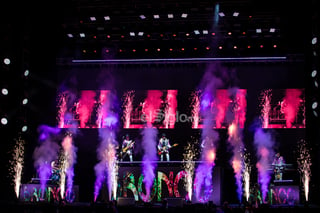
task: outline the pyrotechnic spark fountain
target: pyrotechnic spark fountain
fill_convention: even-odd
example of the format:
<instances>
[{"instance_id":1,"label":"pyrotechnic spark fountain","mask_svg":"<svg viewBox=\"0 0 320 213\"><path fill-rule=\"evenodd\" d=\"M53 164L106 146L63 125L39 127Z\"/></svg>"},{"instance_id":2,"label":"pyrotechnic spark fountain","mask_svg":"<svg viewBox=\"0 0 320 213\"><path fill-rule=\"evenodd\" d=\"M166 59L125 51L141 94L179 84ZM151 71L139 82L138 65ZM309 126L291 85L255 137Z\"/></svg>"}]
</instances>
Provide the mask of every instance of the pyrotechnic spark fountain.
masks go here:
<instances>
[{"instance_id":1,"label":"pyrotechnic spark fountain","mask_svg":"<svg viewBox=\"0 0 320 213\"><path fill-rule=\"evenodd\" d=\"M233 168L235 175L235 176L237 187L238 200L241 202L242 198L242 173L244 165L243 164L243 158L242 160L243 152L243 146L242 137L239 126L233 123L229 126L228 132L229 136L228 141L232 147L233 155L231 162L230 162Z\"/></svg>"},{"instance_id":2,"label":"pyrotechnic spark fountain","mask_svg":"<svg viewBox=\"0 0 320 213\"><path fill-rule=\"evenodd\" d=\"M151 189L154 181L156 164L152 163L157 160L157 151L156 147L157 145L156 138L158 133L157 129L152 126L153 120L154 122L156 110L160 108L162 92L157 90L152 90L148 92L147 97L145 101L146 103L144 111L146 114L146 122L147 120L146 127L141 131L142 137L142 146L144 150L143 161L143 174L144 178L143 181L145 185L146 193L144 202L149 202Z\"/></svg>"},{"instance_id":3,"label":"pyrotechnic spark fountain","mask_svg":"<svg viewBox=\"0 0 320 213\"><path fill-rule=\"evenodd\" d=\"M73 167L76 161L76 148L73 144L73 139L71 133L68 133L65 137L62 142L62 146L63 150L61 161L60 190L61 197L64 198L65 190L65 182L67 179L67 191L71 191L73 187L74 167Z\"/></svg>"},{"instance_id":4,"label":"pyrotechnic spark fountain","mask_svg":"<svg viewBox=\"0 0 320 213\"><path fill-rule=\"evenodd\" d=\"M12 179L12 185L13 183L15 193L17 198L19 198L20 189L21 183L22 171L24 164L24 149L25 141L20 137L17 139L15 139L15 144L11 153L12 154L12 158L9 162L10 167L9 168L9 173Z\"/></svg>"},{"instance_id":5,"label":"pyrotechnic spark fountain","mask_svg":"<svg viewBox=\"0 0 320 213\"><path fill-rule=\"evenodd\" d=\"M66 95L65 93L61 93L63 94L59 94L58 99L58 127L60 128L64 128L64 122L66 110L67 110Z\"/></svg>"},{"instance_id":6,"label":"pyrotechnic spark fountain","mask_svg":"<svg viewBox=\"0 0 320 213\"><path fill-rule=\"evenodd\" d=\"M199 124L200 118L200 104L201 92L199 89L198 91L192 92L191 97L192 97L191 104L192 123L192 128L197 129Z\"/></svg>"},{"instance_id":7,"label":"pyrotechnic spark fountain","mask_svg":"<svg viewBox=\"0 0 320 213\"><path fill-rule=\"evenodd\" d=\"M97 121L96 119L97 128L102 128L103 123L104 119L107 115L106 114L106 110L109 106L108 103L108 99L109 91L107 90L102 90L100 91L99 102L99 106L97 110Z\"/></svg>"},{"instance_id":8,"label":"pyrotechnic spark fountain","mask_svg":"<svg viewBox=\"0 0 320 213\"><path fill-rule=\"evenodd\" d=\"M258 177L261 188L263 200L265 200L268 192L268 188L271 177L270 175L271 175L268 169L272 162L272 159L274 155L273 146L274 146L274 142L272 139L270 134L265 132L261 128L257 128L255 132L254 139L254 143L256 147L257 151L257 155L258 161L256 165L258 170Z\"/></svg>"},{"instance_id":9,"label":"pyrotechnic spark fountain","mask_svg":"<svg viewBox=\"0 0 320 213\"><path fill-rule=\"evenodd\" d=\"M267 90L262 91L260 95L261 101L260 105L261 109L261 116L262 124L262 128L268 128L269 124L269 115L271 108L270 102L271 104L272 91L273 90L269 89Z\"/></svg>"},{"instance_id":10,"label":"pyrotechnic spark fountain","mask_svg":"<svg viewBox=\"0 0 320 213\"><path fill-rule=\"evenodd\" d=\"M249 152L248 154L244 148L241 156L243 161L243 172L242 170L243 177L244 189L246 200L247 201L249 200L250 194L250 180L251 168L250 157Z\"/></svg>"},{"instance_id":11,"label":"pyrotechnic spark fountain","mask_svg":"<svg viewBox=\"0 0 320 213\"><path fill-rule=\"evenodd\" d=\"M130 127L130 123L131 113L133 109L133 100L135 95L133 90L129 90L131 91L127 91L124 95L123 108L123 119L122 117L124 124L124 128L128 128Z\"/></svg>"},{"instance_id":12,"label":"pyrotechnic spark fountain","mask_svg":"<svg viewBox=\"0 0 320 213\"><path fill-rule=\"evenodd\" d=\"M177 100L176 98L177 94L177 90L168 90L167 93L166 102L167 104L165 108L165 112L164 119L163 123L165 128L174 128L174 127L176 120L176 116Z\"/></svg>"},{"instance_id":13,"label":"pyrotechnic spark fountain","mask_svg":"<svg viewBox=\"0 0 320 213\"><path fill-rule=\"evenodd\" d=\"M60 132L60 129L51 127L45 125L41 125L38 129L40 133L39 139L40 145L35 149L33 154L34 162L34 166L36 169L38 173L40 180L42 194L41 196L43 197L48 178L50 178L52 169L51 166L51 162L57 159L58 156L59 146L56 142L52 140L51 136L56 135Z\"/></svg>"},{"instance_id":14,"label":"pyrotechnic spark fountain","mask_svg":"<svg viewBox=\"0 0 320 213\"><path fill-rule=\"evenodd\" d=\"M107 128L100 128L99 133L101 140L100 144L97 150L99 162L95 167L96 178L94 192L94 201L96 201L106 174L107 178L108 193L109 199L110 200L115 199L114 194L115 194L113 191L115 187L114 186L116 180L117 180L116 176L117 176L116 170L117 166L116 157L116 146L118 146L118 144L115 139L115 136L113 131Z\"/></svg>"},{"instance_id":15,"label":"pyrotechnic spark fountain","mask_svg":"<svg viewBox=\"0 0 320 213\"><path fill-rule=\"evenodd\" d=\"M187 173L188 174L186 178L185 179L185 187L187 192L188 200L191 201L192 197L192 191L193 179L195 167L195 161L194 163L195 158L197 155L197 149L195 146L199 144L197 139L193 139L192 141L187 143L187 146L184 147L183 161L183 165L184 169Z\"/></svg>"},{"instance_id":16,"label":"pyrotechnic spark fountain","mask_svg":"<svg viewBox=\"0 0 320 213\"><path fill-rule=\"evenodd\" d=\"M311 164L312 166L310 151L311 150L308 146L307 142L303 139L298 142L298 159L297 157L298 171L300 172L304 190L305 200L308 201L309 199L309 186L311 174Z\"/></svg>"}]
</instances>

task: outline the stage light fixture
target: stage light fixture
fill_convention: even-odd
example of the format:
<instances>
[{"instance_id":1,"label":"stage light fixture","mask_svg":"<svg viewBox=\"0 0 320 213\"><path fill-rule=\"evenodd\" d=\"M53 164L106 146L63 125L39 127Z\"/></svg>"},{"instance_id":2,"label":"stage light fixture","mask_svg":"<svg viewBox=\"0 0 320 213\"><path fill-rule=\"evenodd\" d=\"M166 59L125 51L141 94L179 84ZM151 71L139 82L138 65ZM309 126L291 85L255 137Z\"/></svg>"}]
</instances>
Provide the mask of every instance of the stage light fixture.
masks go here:
<instances>
[{"instance_id":1,"label":"stage light fixture","mask_svg":"<svg viewBox=\"0 0 320 213\"><path fill-rule=\"evenodd\" d=\"M144 34L144 32L138 32L138 36L143 36Z\"/></svg>"},{"instance_id":2,"label":"stage light fixture","mask_svg":"<svg viewBox=\"0 0 320 213\"><path fill-rule=\"evenodd\" d=\"M110 19L110 16L104 16L104 20L107 21L111 20Z\"/></svg>"},{"instance_id":3,"label":"stage light fixture","mask_svg":"<svg viewBox=\"0 0 320 213\"><path fill-rule=\"evenodd\" d=\"M315 79L314 84L314 85L317 89L318 87L318 83Z\"/></svg>"},{"instance_id":4,"label":"stage light fixture","mask_svg":"<svg viewBox=\"0 0 320 213\"><path fill-rule=\"evenodd\" d=\"M22 101L22 104L25 105L28 103L28 99L26 98L25 97Z\"/></svg>"},{"instance_id":5,"label":"stage light fixture","mask_svg":"<svg viewBox=\"0 0 320 213\"><path fill-rule=\"evenodd\" d=\"M316 109L318 106L318 102L316 101L315 100L312 104L312 109Z\"/></svg>"},{"instance_id":6,"label":"stage light fixture","mask_svg":"<svg viewBox=\"0 0 320 213\"><path fill-rule=\"evenodd\" d=\"M239 16L239 12L234 12L233 15L234 17L238 17Z\"/></svg>"},{"instance_id":7,"label":"stage light fixture","mask_svg":"<svg viewBox=\"0 0 320 213\"><path fill-rule=\"evenodd\" d=\"M181 17L183 18L187 18L188 14L186 13L182 13Z\"/></svg>"},{"instance_id":8,"label":"stage light fixture","mask_svg":"<svg viewBox=\"0 0 320 213\"><path fill-rule=\"evenodd\" d=\"M11 62L9 58L4 58L4 64L9 65Z\"/></svg>"},{"instance_id":9,"label":"stage light fixture","mask_svg":"<svg viewBox=\"0 0 320 213\"><path fill-rule=\"evenodd\" d=\"M21 130L22 132L26 132L28 128L26 125L24 125Z\"/></svg>"},{"instance_id":10,"label":"stage light fixture","mask_svg":"<svg viewBox=\"0 0 320 213\"><path fill-rule=\"evenodd\" d=\"M219 12L219 16L222 17L226 16L225 15L224 12Z\"/></svg>"},{"instance_id":11,"label":"stage light fixture","mask_svg":"<svg viewBox=\"0 0 320 213\"><path fill-rule=\"evenodd\" d=\"M203 34L208 34L208 30L203 30Z\"/></svg>"},{"instance_id":12,"label":"stage light fixture","mask_svg":"<svg viewBox=\"0 0 320 213\"><path fill-rule=\"evenodd\" d=\"M73 38L73 34L70 33L66 35L70 38Z\"/></svg>"},{"instance_id":13,"label":"stage light fixture","mask_svg":"<svg viewBox=\"0 0 320 213\"><path fill-rule=\"evenodd\" d=\"M3 95L8 95L8 90L5 88L3 88L1 92L2 92Z\"/></svg>"},{"instance_id":14,"label":"stage light fixture","mask_svg":"<svg viewBox=\"0 0 320 213\"><path fill-rule=\"evenodd\" d=\"M140 17L139 15L140 19L144 20L145 18L146 20L146 16L144 15L140 15Z\"/></svg>"},{"instance_id":15,"label":"stage light fixture","mask_svg":"<svg viewBox=\"0 0 320 213\"><path fill-rule=\"evenodd\" d=\"M154 19L159 19L161 17L157 14L153 15Z\"/></svg>"},{"instance_id":16,"label":"stage light fixture","mask_svg":"<svg viewBox=\"0 0 320 213\"><path fill-rule=\"evenodd\" d=\"M30 70L25 70L24 75L26 78L28 76L30 72L28 71Z\"/></svg>"},{"instance_id":17,"label":"stage light fixture","mask_svg":"<svg viewBox=\"0 0 320 213\"><path fill-rule=\"evenodd\" d=\"M275 28L270 28L269 32L274 33L275 32Z\"/></svg>"},{"instance_id":18,"label":"stage light fixture","mask_svg":"<svg viewBox=\"0 0 320 213\"><path fill-rule=\"evenodd\" d=\"M135 36L135 33L134 32L130 32L130 36Z\"/></svg>"},{"instance_id":19,"label":"stage light fixture","mask_svg":"<svg viewBox=\"0 0 320 213\"><path fill-rule=\"evenodd\" d=\"M228 35L232 35L232 33L230 32L228 32Z\"/></svg>"},{"instance_id":20,"label":"stage light fixture","mask_svg":"<svg viewBox=\"0 0 320 213\"><path fill-rule=\"evenodd\" d=\"M314 46L317 42L317 37L313 37L312 39L312 43Z\"/></svg>"},{"instance_id":21,"label":"stage light fixture","mask_svg":"<svg viewBox=\"0 0 320 213\"><path fill-rule=\"evenodd\" d=\"M237 48L236 44L233 48L236 49L237 49Z\"/></svg>"},{"instance_id":22,"label":"stage light fixture","mask_svg":"<svg viewBox=\"0 0 320 213\"><path fill-rule=\"evenodd\" d=\"M277 45L275 44L272 46L275 48L277 48Z\"/></svg>"},{"instance_id":23,"label":"stage light fixture","mask_svg":"<svg viewBox=\"0 0 320 213\"><path fill-rule=\"evenodd\" d=\"M83 38L85 37L85 33L80 33L80 37Z\"/></svg>"},{"instance_id":24,"label":"stage light fixture","mask_svg":"<svg viewBox=\"0 0 320 213\"><path fill-rule=\"evenodd\" d=\"M259 28L257 28L256 31L256 33L261 33L263 31Z\"/></svg>"},{"instance_id":25,"label":"stage light fixture","mask_svg":"<svg viewBox=\"0 0 320 213\"><path fill-rule=\"evenodd\" d=\"M7 118L3 117L2 119L1 117L1 124L6 125L8 122Z\"/></svg>"},{"instance_id":26,"label":"stage light fixture","mask_svg":"<svg viewBox=\"0 0 320 213\"><path fill-rule=\"evenodd\" d=\"M96 17L93 16L91 17L90 18L91 21L96 21Z\"/></svg>"},{"instance_id":27,"label":"stage light fixture","mask_svg":"<svg viewBox=\"0 0 320 213\"><path fill-rule=\"evenodd\" d=\"M317 73L317 70L313 70L311 74L311 75L313 78L316 77Z\"/></svg>"},{"instance_id":28,"label":"stage light fixture","mask_svg":"<svg viewBox=\"0 0 320 213\"><path fill-rule=\"evenodd\" d=\"M172 18L170 19L174 18L173 14L168 14L168 18Z\"/></svg>"},{"instance_id":29,"label":"stage light fixture","mask_svg":"<svg viewBox=\"0 0 320 213\"><path fill-rule=\"evenodd\" d=\"M194 32L197 36L198 35L200 34L199 30L194 30Z\"/></svg>"}]
</instances>

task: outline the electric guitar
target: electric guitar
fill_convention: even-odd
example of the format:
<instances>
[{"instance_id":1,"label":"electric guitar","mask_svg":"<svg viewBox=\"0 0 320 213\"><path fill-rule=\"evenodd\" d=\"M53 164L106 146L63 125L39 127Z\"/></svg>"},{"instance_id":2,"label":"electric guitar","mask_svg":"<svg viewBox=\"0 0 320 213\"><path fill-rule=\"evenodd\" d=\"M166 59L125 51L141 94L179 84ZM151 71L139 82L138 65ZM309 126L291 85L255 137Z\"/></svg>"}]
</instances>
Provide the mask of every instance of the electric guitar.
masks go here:
<instances>
[{"instance_id":1,"label":"electric guitar","mask_svg":"<svg viewBox=\"0 0 320 213\"><path fill-rule=\"evenodd\" d=\"M131 141L131 142L127 144L127 146L123 148L121 152L124 153L126 153L128 149L132 147L134 145L135 141Z\"/></svg>"},{"instance_id":2,"label":"electric guitar","mask_svg":"<svg viewBox=\"0 0 320 213\"><path fill-rule=\"evenodd\" d=\"M166 146L165 146L160 149L158 149L158 155L161 155L161 153L167 151L169 148ZM170 149L171 148L178 146L178 144L176 143L172 145L171 145Z\"/></svg>"}]
</instances>

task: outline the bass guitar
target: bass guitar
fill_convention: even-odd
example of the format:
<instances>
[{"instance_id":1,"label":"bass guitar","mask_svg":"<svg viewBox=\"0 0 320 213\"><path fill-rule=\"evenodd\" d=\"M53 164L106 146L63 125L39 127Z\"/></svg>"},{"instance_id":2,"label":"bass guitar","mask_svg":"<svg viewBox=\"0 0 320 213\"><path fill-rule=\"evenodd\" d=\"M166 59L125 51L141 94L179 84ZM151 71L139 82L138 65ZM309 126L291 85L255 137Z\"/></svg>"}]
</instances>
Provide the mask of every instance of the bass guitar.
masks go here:
<instances>
[{"instance_id":1,"label":"bass guitar","mask_svg":"<svg viewBox=\"0 0 320 213\"><path fill-rule=\"evenodd\" d=\"M160 149L158 149L158 155L161 155L161 153L166 151L170 148L166 146L165 146ZM170 149L171 148L178 146L178 144L176 143L172 145L171 145Z\"/></svg>"}]
</instances>

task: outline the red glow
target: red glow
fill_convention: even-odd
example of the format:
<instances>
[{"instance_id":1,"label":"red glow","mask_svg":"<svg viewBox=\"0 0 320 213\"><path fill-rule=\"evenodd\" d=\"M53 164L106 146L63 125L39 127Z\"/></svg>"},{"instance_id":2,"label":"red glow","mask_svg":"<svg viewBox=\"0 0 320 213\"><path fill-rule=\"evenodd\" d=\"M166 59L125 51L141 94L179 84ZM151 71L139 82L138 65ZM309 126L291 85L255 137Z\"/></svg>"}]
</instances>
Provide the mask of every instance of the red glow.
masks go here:
<instances>
[{"instance_id":1,"label":"red glow","mask_svg":"<svg viewBox=\"0 0 320 213\"><path fill-rule=\"evenodd\" d=\"M109 49L106 49L105 52L108 53L109 53Z\"/></svg>"},{"instance_id":2,"label":"red glow","mask_svg":"<svg viewBox=\"0 0 320 213\"><path fill-rule=\"evenodd\" d=\"M222 123L224 120L228 106L231 100L230 101L229 95L227 90L220 89L222 90L217 90L216 95L216 107L218 111L216 118L216 128L220 128L222 127Z\"/></svg>"},{"instance_id":3,"label":"red glow","mask_svg":"<svg viewBox=\"0 0 320 213\"><path fill-rule=\"evenodd\" d=\"M79 102L79 110L80 128L85 128L88 121L91 115L95 101L95 95L96 95L94 91L86 90L88 91L83 91L81 92L81 96Z\"/></svg>"},{"instance_id":4,"label":"red glow","mask_svg":"<svg viewBox=\"0 0 320 213\"><path fill-rule=\"evenodd\" d=\"M172 47L171 49L170 47L169 51L173 51Z\"/></svg>"},{"instance_id":5,"label":"red glow","mask_svg":"<svg viewBox=\"0 0 320 213\"><path fill-rule=\"evenodd\" d=\"M213 37L215 34L214 32L210 34L212 34Z\"/></svg>"},{"instance_id":6,"label":"red glow","mask_svg":"<svg viewBox=\"0 0 320 213\"><path fill-rule=\"evenodd\" d=\"M110 38L110 35L107 35L107 38Z\"/></svg>"},{"instance_id":7,"label":"red glow","mask_svg":"<svg viewBox=\"0 0 320 213\"><path fill-rule=\"evenodd\" d=\"M160 33L160 37L163 37L165 35L161 34Z\"/></svg>"},{"instance_id":8,"label":"red glow","mask_svg":"<svg viewBox=\"0 0 320 213\"><path fill-rule=\"evenodd\" d=\"M216 157L215 150L213 149L209 150L208 151L206 154L206 160L210 162L210 163L214 163L215 157Z\"/></svg>"},{"instance_id":9,"label":"red glow","mask_svg":"<svg viewBox=\"0 0 320 213\"><path fill-rule=\"evenodd\" d=\"M284 98L281 104L281 109L284 114L285 114L286 122L286 126L287 128L291 128L293 123L294 122L298 112L300 104L301 99L300 96L302 92L298 89L286 89L285 97Z\"/></svg>"},{"instance_id":10,"label":"red glow","mask_svg":"<svg viewBox=\"0 0 320 213\"><path fill-rule=\"evenodd\" d=\"M131 50L134 52L136 52L136 49Z\"/></svg>"},{"instance_id":11,"label":"red glow","mask_svg":"<svg viewBox=\"0 0 320 213\"><path fill-rule=\"evenodd\" d=\"M222 49L222 46L219 46L219 49Z\"/></svg>"},{"instance_id":12,"label":"red glow","mask_svg":"<svg viewBox=\"0 0 320 213\"><path fill-rule=\"evenodd\" d=\"M108 117L107 116L107 112L106 110L108 107L108 101L107 103L109 91L107 90L101 90L100 93L99 100L99 104L100 106L97 111L97 118L96 123L98 128L101 128L103 124L104 118Z\"/></svg>"},{"instance_id":13,"label":"red glow","mask_svg":"<svg viewBox=\"0 0 320 213\"><path fill-rule=\"evenodd\" d=\"M234 49L237 49L237 46L234 46Z\"/></svg>"},{"instance_id":14,"label":"red glow","mask_svg":"<svg viewBox=\"0 0 320 213\"><path fill-rule=\"evenodd\" d=\"M191 34L187 33L186 32L186 36L189 36Z\"/></svg>"},{"instance_id":15,"label":"red glow","mask_svg":"<svg viewBox=\"0 0 320 213\"><path fill-rule=\"evenodd\" d=\"M182 48L181 47L181 51L184 51L186 49Z\"/></svg>"},{"instance_id":16,"label":"red glow","mask_svg":"<svg viewBox=\"0 0 320 213\"><path fill-rule=\"evenodd\" d=\"M98 37L94 36L92 37L95 39Z\"/></svg>"},{"instance_id":17,"label":"red glow","mask_svg":"<svg viewBox=\"0 0 320 213\"><path fill-rule=\"evenodd\" d=\"M145 52L148 52L148 49L145 49Z\"/></svg>"},{"instance_id":18,"label":"red glow","mask_svg":"<svg viewBox=\"0 0 320 213\"><path fill-rule=\"evenodd\" d=\"M176 37L176 34L173 34L173 37Z\"/></svg>"},{"instance_id":19,"label":"red glow","mask_svg":"<svg viewBox=\"0 0 320 213\"><path fill-rule=\"evenodd\" d=\"M168 90L166 100L167 106L165 109L165 117L163 122L166 129L167 128L174 128L174 127L176 120L177 98L176 100L177 92L177 90Z\"/></svg>"},{"instance_id":20,"label":"red glow","mask_svg":"<svg viewBox=\"0 0 320 213\"><path fill-rule=\"evenodd\" d=\"M264 157L264 159L269 157L269 150L265 147L261 147L263 148L259 149L260 154L263 159Z\"/></svg>"},{"instance_id":21,"label":"red glow","mask_svg":"<svg viewBox=\"0 0 320 213\"><path fill-rule=\"evenodd\" d=\"M241 33L244 35L247 33L245 32Z\"/></svg>"},{"instance_id":22,"label":"red glow","mask_svg":"<svg viewBox=\"0 0 320 213\"><path fill-rule=\"evenodd\" d=\"M249 45L246 47L249 49L252 47Z\"/></svg>"},{"instance_id":23,"label":"red glow","mask_svg":"<svg viewBox=\"0 0 320 213\"><path fill-rule=\"evenodd\" d=\"M197 50L196 46L194 49L195 50Z\"/></svg>"},{"instance_id":24,"label":"red glow","mask_svg":"<svg viewBox=\"0 0 320 213\"><path fill-rule=\"evenodd\" d=\"M278 45L273 45L274 48L278 47L276 46Z\"/></svg>"},{"instance_id":25,"label":"red glow","mask_svg":"<svg viewBox=\"0 0 320 213\"><path fill-rule=\"evenodd\" d=\"M263 48L263 45L260 45L260 48Z\"/></svg>"},{"instance_id":26,"label":"red glow","mask_svg":"<svg viewBox=\"0 0 320 213\"><path fill-rule=\"evenodd\" d=\"M228 31L228 35L231 35L233 33L229 32Z\"/></svg>"},{"instance_id":27,"label":"red glow","mask_svg":"<svg viewBox=\"0 0 320 213\"><path fill-rule=\"evenodd\" d=\"M206 50L209 50L210 48L211 47L206 47Z\"/></svg>"},{"instance_id":28,"label":"red glow","mask_svg":"<svg viewBox=\"0 0 320 213\"><path fill-rule=\"evenodd\" d=\"M240 126L238 127L243 128L245 123L246 117L246 109L247 105L246 96L246 90L242 89L240 89L237 91L236 98L236 106L234 110L235 116L235 122Z\"/></svg>"},{"instance_id":29,"label":"red glow","mask_svg":"<svg viewBox=\"0 0 320 213\"><path fill-rule=\"evenodd\" d=\"M159 110L162 100L161 101L162 91L158 90L148 90L147 97L145 101L143 109L142 108L144 115L145 113L145 118L147 122L148 125L150 125L155 121L157 114L157 110Z\"/></svg>"},{"instance_id":30,"label":"red glow","mask_svg":"<svg viewBox=\"0 0 320 213\"><path fill-rule=\"evenodd\" d=\"M159 53L160 49L160 48L158 48L157 50Z\"/></svg>"}]
</instances>

